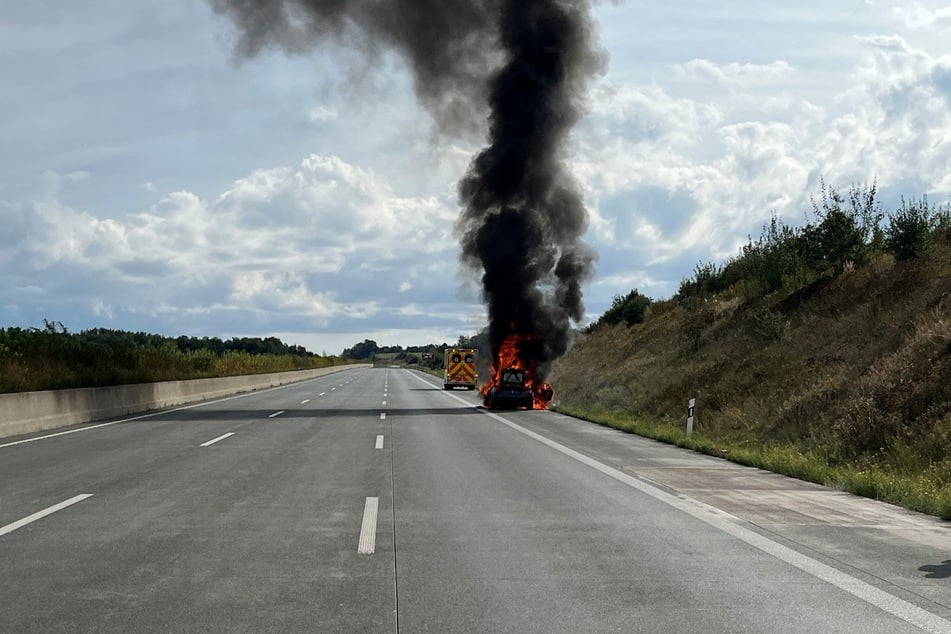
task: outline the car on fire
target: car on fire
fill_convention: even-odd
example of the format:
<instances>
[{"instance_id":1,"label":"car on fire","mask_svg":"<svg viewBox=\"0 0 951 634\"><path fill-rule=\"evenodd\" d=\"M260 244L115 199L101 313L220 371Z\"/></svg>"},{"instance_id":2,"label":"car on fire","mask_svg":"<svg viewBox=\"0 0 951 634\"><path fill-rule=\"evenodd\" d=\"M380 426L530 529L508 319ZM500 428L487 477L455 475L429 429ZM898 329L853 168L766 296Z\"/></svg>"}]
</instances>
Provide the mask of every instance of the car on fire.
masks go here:
<instances>
[{"instance_id":1,"label":"car on fire","mask_svg":"<svg viewBox=\"0 0 951 634\"><path fill-rule=\"evenodd\" d=\"M484 398L484 406L489 409L517 409L521 408L534 409L534 398L532 390L526 384L525 371L517 368L507 368L502 370L499 382L488 390Z\"/></svg>"}]
</instances>

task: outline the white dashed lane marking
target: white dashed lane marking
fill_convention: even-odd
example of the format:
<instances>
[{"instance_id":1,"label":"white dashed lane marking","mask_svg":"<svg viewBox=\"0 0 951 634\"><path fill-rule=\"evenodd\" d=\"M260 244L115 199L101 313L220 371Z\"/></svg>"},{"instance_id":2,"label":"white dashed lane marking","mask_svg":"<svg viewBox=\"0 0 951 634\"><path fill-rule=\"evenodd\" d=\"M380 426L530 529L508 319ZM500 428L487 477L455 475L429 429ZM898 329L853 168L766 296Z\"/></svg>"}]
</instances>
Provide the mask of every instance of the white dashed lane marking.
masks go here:
<instances>
[{"instance_id":1,"label":"white dashed lane marking","mask_svg":"<svg viewBox=\"0 0 951 634\"><path fill-rule=\"evenodd\" d=\"M375 551L375 543L379 498L375 497L367 497L366 500L358 547L358 554L373 554Z\"/></svg>"},{"instance_id":2,"label":"white dashed lane marking","mask_svg":"<svg viewBox=\"0 0 951 634\"><path fill-rule=\"evenodd\" d=\"M200 447L207 447L225 439L229 438L229 437L234 435L234 432L230 432L215 438L206 442L201 444Z\"/></svg>"},{"instance_id":3,"label":"white dashed lane marking","mask_svg":"<svg viewBox=\"0 0 951 634\"><path fill-rule=\"evenodd\" d=\"M56 512L64 509L93 496L90 494L81 494L42 510L7 525L0 527L0 536L5 535Z\"/></svg>"}]
</instances>

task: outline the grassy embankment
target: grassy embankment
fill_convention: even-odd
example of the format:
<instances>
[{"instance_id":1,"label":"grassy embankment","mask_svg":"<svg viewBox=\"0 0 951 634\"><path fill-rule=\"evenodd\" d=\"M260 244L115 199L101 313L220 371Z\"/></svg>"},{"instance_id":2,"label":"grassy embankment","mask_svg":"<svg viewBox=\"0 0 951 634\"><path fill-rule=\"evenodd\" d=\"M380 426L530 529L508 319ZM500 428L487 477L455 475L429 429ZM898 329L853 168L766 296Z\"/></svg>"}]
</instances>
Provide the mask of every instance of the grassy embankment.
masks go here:
<instances>
[{"instance_id":1,"label":"grassy embankment","mask_svg":"<svg viewBox=\"0 0 951 634\"><path fill-rule=\"evenodd\" d=\"M580 339L551 375L559 411L675 444L951 519L951 217L919 203L904 205L883 228L880 215L862 232L862 217L839 197L830 201L824 193L816 224L793 230L774 221L761 238L724 266L702 265L671 300L653 302L636 293L617 298L611 310ZM687 399L697 398L696 426L692 438L685 435ZM858 230L848 250L835 243L828 233ZM830 207L844 212L837 229L829 227ZM908 230L908 210L922 222Z\"/></svg>"},{"instance_id":2,"label":"grassy embankment","mask_svg":"<svg viewBox=\"0 0 951 634\"><path fill-rule=\"evenodd\" d=\"M0 393L32 391L231 376L320 368L345 363L342 358L317 356L298 346L289 346L275 338L247 338L225 341L215 338L170 338L157 335L98 329L71 334L60 324L48 321L43 329L0 328Z\"/></svg>"}]
</instances>

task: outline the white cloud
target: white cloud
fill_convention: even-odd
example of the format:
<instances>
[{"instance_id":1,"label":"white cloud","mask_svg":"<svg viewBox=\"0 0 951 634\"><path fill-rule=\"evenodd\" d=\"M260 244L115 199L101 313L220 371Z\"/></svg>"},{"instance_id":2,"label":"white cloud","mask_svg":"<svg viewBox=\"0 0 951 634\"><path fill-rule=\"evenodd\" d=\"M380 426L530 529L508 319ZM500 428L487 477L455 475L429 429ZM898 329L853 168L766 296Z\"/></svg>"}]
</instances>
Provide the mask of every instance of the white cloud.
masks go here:
<instances>
[{"instance_id":1,"label":"white cloud","mask_svg":"<svg viewBox=\"0 0 951 634\"><path fill-rule=\"evenodd\" d=\"M18 240L0 246L0 261L18 262L16 272L8 268L3 277L21 279L48 277L54 267L66 267L78 275L90 276L98 298L91 306L92 314L109 317L121 312L204 314L249 313L266 321L268 315L281 315L325 324L336 319L367 319L378 315L389 303L395 313L405 313L405 299L394 300L415 288L424 291L435 283L425 267L437 257L448 270L439 284L452 286L455 267L454 212L436 198L401 198L375 176L336 157L307 156L296 168L258 169L211 202L186 191L172 193L145 212L105 221L56 201L42 201L19 206L0 206L0 220L18 227ZM91 290L80 286L57 290L83 297ZM14 300L19 295L14 289L0 293L4 300ZM353 275L366 279L358 286Z\"/></svg>"},{"instance_id":2,"label":"white cloud","mask_svg":"<svg viewBox=\"0 0 951 634\"><path fill-rule=\"evenodd\" d=\"M897 16L906 28L913 30L933 30L946 28L951 25L951 6L938 7L932 10L925 7L919 3L915 3L911 7L903 5L892 8L893 14Z\"/></svg>"},{"instance_id":3,"label":"white cloud","mask_svg":"<svg viewBox=\"0 0 951 634\"><path fill-rule=\"evenodd\" d=\"M602 225L595 224L596 239L613 244L626 244L644 254L645 262L657 262L703 244L720 254L732 253L738 235L755 219L804 187L809 170L790 155L797 143L791 126L779 123L727 122L728 115L708 105L671 97L657 86L649 86L632 95L630 90L616 94L623 100L619 111L634 119L626 130L622 120L609 121L608 125L593 125L598 132L582 142L577 171L595 190ZM661 201L654 195L643 201L642 192L666 191ZM671 228L664 215L675 213L680 220ZM624 199L624 207L610 203L611 199ZM604 108L613 117L618 117L616 108ZM644 107L629 108L626 104L648 104ZM618 227L625 224L629 227L623 235ZM609 226L613 231L598 232L602 226Z\"/></svg>"},{"instance_id":4,"label":"white cloud","mask_svg":"<svg viewBox=\"0 0 951 634\"><path fill-rule=\"evenodd\" d=\"M59 196L63 188L64 184L70 185L80 183L87 181L91 178L91 172L84 170L75 170L65 173L61 173L54 170L45 170L42 175L44 195L49 199L54 199Z\"/></svg>"},{"instance_id":5,"label":"white cloud","mask_svg":"<svg viewBox=\"0 0 951 634\"><path fill-rule=\"evenodd\" d=\"M629 266L634 269L654 266L692 252L700 259L727 257L776 210L789 222L801 222L808 207L808 194L817 191L819 176L840 187L877 179L881 189L908 182L947 194L951 160L951 58L916 49L898 36L869 36L857 40L865 57L834 96L821 104L796 98L778 99L757 110L731 96L674 97L669 89L657 84L600 87L593 111L577 144L577 172L591 189L588 198L596 208L592 234L596 242L634 253ZM717 66L696 60L678 68L727 82L778 76L793 76L799 72L786 64ZM626 275L611 268L601 273L613 277Z\"/></svg>"},{"instance_id":6,"label":"white cloud","mask_svg":"<svg viewBox=\"0 0 951 634\"><path fill-rule=\"evenodd\" d=\"M907 180L919 182L932 192L951 169L951 55L936 56L911 46L899 36L880 36L860 39L870 54L865 63L855 72L856 84L840 96L838 108L842 111L822 138L818 140L816 162L840 178L862 179L877 175L881 184L890 185Z\"/></svg>"},{"instance_id":7,"label":"white cloud","mask_svg":"<svg viewBox=\"0 0 951 634\"><path fill-rule=\"evenodd\" d=\"M743 63L733 62L725 64L717 64L705 59L693 59L685 63L672 65L676 74L739 86L781 81L793 72L791 65L782 59L766 64Z\"/></svg>"},{"instance_id":8,"label":"white cloud","mask_svg":"<svg viewBox=\"0 0 951 634\"><path fill-rule=\"evenodd\" d=\"M632 289L636 288L641 289L655 287L659 281L643 270L620 273L599 277L594 285L605 289L616 294L621 293L622 289Z\"/></svg>"},{"instance_id":9,"label":"white cloud","mask_svg":"<svg viewBox=\"0 0 951 634\"><path fill-rule=\"evenodd\" d=\"M83 170L74 170L64 175L64 179L70 182L75 183L85 181L91 178L91 173L87 171Z\"/></svg>"},{"instance_id":10,"label":"white cloud","mask_svg":"<svg viewBox=\"0 0 951 634\"><path fill-rule=\"evenodd\" d=\"M112 307L108 305L101 300L95 300L92 305L92 310L95 315L111 321L114 317L114 313Z\"/></svg>"},{"instance_id":11,"label":"white cloud","mask_svg":"<svg viewBox=\"0 0 951 634\"><path fill-rule=\"evenodd\" d=\"M325 123L335 121L338 117L338 113L335 111L322 106L315 106L308 110L307 115L308 120L312 123Z\"/></svg>"},{"instance_id":12,"label":"white cloud","mask_svg":"<svg viewBox=\"0 0 951 634\"><path fill-rule=\"evenodd\" d=\"M426 312L422 310L415 304L407 304L409 305L402 306L397 309L397 312L402 315L411 316L419 316L426 315Z\"/></svg>"}]
</instances>

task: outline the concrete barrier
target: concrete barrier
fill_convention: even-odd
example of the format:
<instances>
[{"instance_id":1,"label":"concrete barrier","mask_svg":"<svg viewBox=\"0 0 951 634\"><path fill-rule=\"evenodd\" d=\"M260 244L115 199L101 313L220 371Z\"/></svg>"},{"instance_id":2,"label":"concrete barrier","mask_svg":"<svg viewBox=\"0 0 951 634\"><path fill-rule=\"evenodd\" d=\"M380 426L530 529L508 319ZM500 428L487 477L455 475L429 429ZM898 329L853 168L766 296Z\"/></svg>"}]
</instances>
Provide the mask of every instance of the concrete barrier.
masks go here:
<instances>
[{"instance_id":1,"label":"concrete barrier","mask_svg":"<svg viewBox=\"0 0 951 634\"><path fill-rule=\"evenodd\" d=\"M140 413L152 410L188 404L244 392L297 382L353 368L373 367L367 363L316 369L265 374L115 386L6 394L0 394L0 437L30 433L53 428Z\"/></svg>"}]
</instances>

